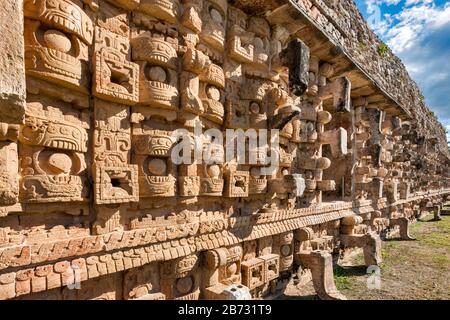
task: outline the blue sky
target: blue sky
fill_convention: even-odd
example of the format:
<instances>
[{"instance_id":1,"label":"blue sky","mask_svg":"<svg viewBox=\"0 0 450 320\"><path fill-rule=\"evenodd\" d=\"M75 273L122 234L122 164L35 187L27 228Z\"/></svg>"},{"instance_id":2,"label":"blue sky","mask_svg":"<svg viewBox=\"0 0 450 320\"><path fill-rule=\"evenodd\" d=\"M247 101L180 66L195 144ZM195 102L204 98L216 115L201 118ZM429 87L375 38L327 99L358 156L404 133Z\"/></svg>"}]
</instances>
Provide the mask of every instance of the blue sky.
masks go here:
<instances>
[{"instance_id":1,"label":"blue sky","mask_svg":"<svg viewBox=\"0 0 450 320\"><path fill-rule=\"evenodd\" d=\"M438 115L439 119L448 130L447 140L450 141L450 0L355 0L355 1L363 15L380 38L389 45L396 55L400 57L414 80L418 83L424 94L428 107Z\"/></svg>"}]
</instances>

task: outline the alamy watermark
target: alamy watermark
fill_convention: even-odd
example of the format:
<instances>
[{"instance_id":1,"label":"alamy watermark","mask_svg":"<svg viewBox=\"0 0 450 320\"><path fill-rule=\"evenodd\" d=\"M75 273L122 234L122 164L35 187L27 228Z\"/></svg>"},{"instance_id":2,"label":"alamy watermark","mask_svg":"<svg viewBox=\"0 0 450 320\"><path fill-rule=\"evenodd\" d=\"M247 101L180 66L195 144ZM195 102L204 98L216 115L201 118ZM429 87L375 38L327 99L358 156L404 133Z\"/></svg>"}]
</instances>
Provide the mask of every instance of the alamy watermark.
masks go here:
<instances>
[{"instance_id":1,"label":"alamy watermark","mask_svg":"<svg viewBox=\"0 0 450 320\"><path fill-rule=\"evenodd\" d=\"M368 274L368 278L366 284L367 284L367 288L371 290L380 290L381 288L381 268L375 265L372 265L367 268L366 273Z\"/></svg>"},{"instance_id":2,"label":"alamy watermark","mask_svg":"<svg viewBox=\"0 0 450 320\"><path fill-rule=\"evenodd\" d=\"M81 274L81 269L77 266L69 266L65 273L66 275L66 285L69 290L73 290L75 289L80 290L81 288L81 279L82 281Z\"/></svg>"},{"instance_id":3,"label":"alamy watermark","mask_svg":"<svg viewBox=\"0 0 450 320\"><path fill-rule=\"evenodd\" d=\"M269 130L265 129L226 129L224 134L221 130L213 128L207 129L204 133L200 121L194 125L193 133L186 129L177 129L172 132L172 137L176 139L177 143L173 148L171 154L171 161L176 165L205 164L209 165L214 164L233 163L248 165L261 165L261 175L271 175L277 172L279 165L280 157L279 138L279 130L275 129L270 130L270 138L269 135Z\"/></svg>"}]
</instances>

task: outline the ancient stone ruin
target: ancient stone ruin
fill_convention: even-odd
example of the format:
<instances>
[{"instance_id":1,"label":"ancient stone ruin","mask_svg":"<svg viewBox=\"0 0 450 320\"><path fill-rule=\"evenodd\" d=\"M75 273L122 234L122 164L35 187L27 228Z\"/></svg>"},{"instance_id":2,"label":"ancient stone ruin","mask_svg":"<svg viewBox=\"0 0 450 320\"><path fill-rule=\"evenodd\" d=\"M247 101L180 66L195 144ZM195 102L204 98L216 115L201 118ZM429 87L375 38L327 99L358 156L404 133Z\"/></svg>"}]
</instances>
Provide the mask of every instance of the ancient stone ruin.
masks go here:
<instances>
[{"instance_id":1,"label":"ancient stone ruin","mask_svg":"<svg viewBox=\"0 0 450 320\"><path fill-rule=\"evenodd\" d=\"M450 189L449 156L444 129L427 109L418 88L401 63L370 30L351 0L2 0L0 20L0 299L243 299L267 297L283 290L291 278L311 279L321 299L345 299L334 284L332 263L362 248L367 266L380 264L381 239L399 237L407 241L409 224L426 213L434 212L437 220ZM257 163L242 162L237 158L224 158L225 146L240 142L225 136L227 128L257 133L266 144L251 145L249 136L244 136L245 158L253 157ZM171 155L184 139L193 142L192 151L210 151L212 162L177 163ZM195 130L224 133L225 140L218 144L214 135L203 134L195 139ZM266 159L277 159L275 169ZM172 134L182 129L181 138Z\"/></svg>"}]
</instances>

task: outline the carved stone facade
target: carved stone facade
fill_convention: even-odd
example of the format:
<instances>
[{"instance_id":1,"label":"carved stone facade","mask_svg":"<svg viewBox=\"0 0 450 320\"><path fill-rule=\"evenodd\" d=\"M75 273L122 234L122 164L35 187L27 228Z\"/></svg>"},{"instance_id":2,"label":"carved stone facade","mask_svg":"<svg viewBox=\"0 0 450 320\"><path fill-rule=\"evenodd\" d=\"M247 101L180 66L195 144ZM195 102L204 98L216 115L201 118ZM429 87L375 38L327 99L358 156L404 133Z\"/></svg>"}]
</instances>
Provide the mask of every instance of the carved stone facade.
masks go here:
<instances>
[{"instance_id":1,"label":"carved stone facade","mask_svg":"<svg viewBox=\"0 0 450 320\"><path fill-rule=\"evenodd\" d=\"M398 236L407 240L409 223L433 210L437 218L450 190L450 160L443 131L432 117L417 113L424 108L408 76L404 77L406 85L396 86L394 76L379 82L379 70L393 69L390 63L380 62L377 71L371 62L364 66L358 59L348 27L342 25L346 13L355 11L353 2L292 1L160 0L6 0L0 16L11 22L0 27L7 36L0 41L0 60L0 263L0 299L246 299L264 297L284 289L291 277L309 272L321 299L345 299L333 282L333 256L342 256L355 248L363 248L366 266L381 264L381 238ZM196 129L223 134L226 139L218 144L216 135L202 135L189 149L212 154L210 162L177 163L172 154L183 138L196 137ZM225 146L237 143L225 133L230 129L245 130L268 142L265 146L251 144L248 136L239 142L246 146L245 159L256 158L257 162L240 162L238 156L224 158ZM367 28L357 15L354 20L363 31ZM272 171L266 158L279 160ZM397 74L407 74L403 66L395 65ZM401 88L410 100L398 99ZM279 131L278 142L269 138Z\"/></svg>"}]
</instances>

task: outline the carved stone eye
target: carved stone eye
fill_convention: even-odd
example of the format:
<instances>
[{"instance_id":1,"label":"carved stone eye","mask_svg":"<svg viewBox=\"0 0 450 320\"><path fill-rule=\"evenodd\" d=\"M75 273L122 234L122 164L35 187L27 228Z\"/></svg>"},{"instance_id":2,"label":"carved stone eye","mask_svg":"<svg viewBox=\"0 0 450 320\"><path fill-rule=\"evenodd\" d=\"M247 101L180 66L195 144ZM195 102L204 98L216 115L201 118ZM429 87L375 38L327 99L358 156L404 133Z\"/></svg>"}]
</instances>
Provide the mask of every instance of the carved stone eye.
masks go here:
<instances>
[{"instance_id":1,"label":"carved stone eye","mask_svg":"<svg viewBox=\"0 0 450 320\"><path fill-rule=\"evenodd\" d=\"M256 102L252 102L250 105L250 109L251 113L256 114L258 114L260 111L260 105Z\"/></svg>"},{"instance_id":2,"label":"carved stone eye","mask_svg":"<svg viewBox=\"0 0 450 320\"><path fill-rule=\"evenodd\" d=\"M217 88L213 86L209 86L207 89L207 94L208 98L217 101L219 101L221 97L220 92Z\"/></svg>"},{"instance_id":3,"label":"carved stone eye","mask_svg":"<svg viewBox=\"0 0 450 320\"><path fill-rule=\"evenodd\" d=\"M50 124L47 129L48 133L54 134L58 132L58 127L54 125L52 125Z\"/></svg>"},{"instance_id":4,"label":"carved stone eye","mask_svg":"<svg viewBox=\"0 0 450 320\"><path fill-rule=\"evenodd\" d=\"M81 136L80 132L77 130L73 130L72 132L72 136L77 139Z\"/></svg>"},{"instance_id":5,"label":"carved stone eye","mask_svg":"<svg viewBox=\"0 0 450 320\"><path fill-rule=\"evenodd\" d=\"M251 168L250 173L252 177L257 179L260 178L260 169L256 167L252 167L254 168Z\"/></svg>"},{"instance_id":6,"label":"carved stone eye","mask_svg":"<svg viewBox=\"0 0 450 320\"><path fill-rule=\"evenodd\" d=\"M64 126L61 126L60 129L60 133L64 135L69 135L70 133L70 129Z\"/></svg>"},{"instance_id":7,"label":"carved stone eye","mask_svg":"<svg viewBox=\"0 0 450 320\"><path fill-rule=\"evenodd\" d=\"M47 46L47 47L66 53L70 51L72 46L71 41L65 34L59 31L55 30L47 30L44 34L44 39Z\"/></svg>"},{"instance_id":8,"label":"carved stone eye","mask_svg":"<svg viewBox=\"0 0 450 320\"><path fill-rule=\"evenodd\" d=\"M160 159L151 159L148 165L148 169L151 175L160 176L164 175L166 174L167 166L164 160Z\"/></svg>"},{"instance_id":9,"label":"carved stone eye","mask_svg":"<svg viewBox=\"0 0 450 320\"><path fill-rule=\"evenodd\" d=\"M264 44L262 39L258 37L257 36L254 40L254 45L255 49L259 50L264 49Z\"/></svg>"},{"instance_id":10,"label":"carved stone eye","mask_svg":"<svg viewBox=\"0 0 450 320\"><path fill-rule=\"evenodd\" d=\"M283 256L287 256L291 254L291 249L290 245L283 245L282 247L281 245L281 250L280 250Z\"/></svg>"},{"instance_id":11,"label":"carved stone eye","mask_svg":"<svg viewBox=\"0 0 450 320\"><path fill-rule=\"evenodd\" d=\"M177 291L182 294L185 294L190 292L192 288L193 284L193 282L192 277L188 276L189 277L179 278L176 284Z\"/></svg>"},{"instance_id":12,"label":"carved stone eye","mask_svg":"<svg viewBox=\"0 0 450 320\"><path fill-rule=\"evenodd\" d=\"M156 66L152 66L148 71L148 77L150 81L152 81L165 82L167 78L167 74L163 67Z\"/></svg>"},{"instance_id":13,"label":"carved stone eye","mask_svg":"<svg viewBox=\"0 0 450 320\"><path fill-rule=\"evenodd\" d=\"M219 178L220 172L220 167L217 165L212 165L207 168L207 172L210 178Z\"/></svg>"},{"instance_id":14,"label":"carved stone eye","mask_svg":"<svg viewBox=\"0 0 450 320\"><path fill-rule=\"evenodd\" d=\"M220 12L214 8L213 7L210 11L210 15L213 21L219 24L222 24L223 22L223 18Z\"/></svg>"},{"instance_id":15,"label":"carved stone eye","mask_svg":"<svg viewBox=\"0 0 450 320\"><path fill-rule=\"evenodd\" d=\"M53 153L48 159L48 165L52 173L57 174L63 174L61 173L67 174L70 172L72 165L72 160L67 154L61 153Z\"/></svg>"}]
</instances>

